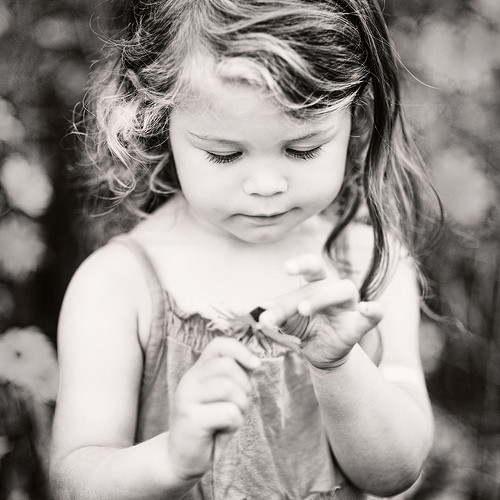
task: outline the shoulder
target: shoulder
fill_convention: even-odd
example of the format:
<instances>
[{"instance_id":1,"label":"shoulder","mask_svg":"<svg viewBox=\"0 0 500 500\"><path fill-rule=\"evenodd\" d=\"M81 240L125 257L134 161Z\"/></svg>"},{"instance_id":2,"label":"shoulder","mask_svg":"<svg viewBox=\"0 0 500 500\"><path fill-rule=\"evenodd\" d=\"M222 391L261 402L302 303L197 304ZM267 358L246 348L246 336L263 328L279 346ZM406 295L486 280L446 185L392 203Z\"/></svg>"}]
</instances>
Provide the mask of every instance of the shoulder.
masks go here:
<instances>
[{"instance_id":1,"label":"shoulder","mask_svg":"<svg viewBox=\"0 0 500 500\"><path fill-rule=\"evenodd\" d=\"M140 272L137 260L132 253L126 246L111 240L109 243L95 251L83 261L73 276L67 291L78 291L85 292L89 290L94 290L96 294L113 291L121 295L125 295L127 291L132 289L132 285L137 282Z\"/></svg>"},{"instance_id":2,"label":"shoulder","mask_svg":"<svg viewBox=\"0 0 500 500\"><path fill-rule=\"evenodd\" d=\"M132 255L125 246L111 242L89 256L77 270L67 289L60 315L58 333L58 356L60 380L56 419L54 424L55 454L61 456L70 451L90 445L103 444L120 447L133 444L136 425L137 405L142 377L144 348L138 327L142 308L150 302L143 298L146 288L141 281L140 270Z\"/></svg>"},{"instance_id":3,"label":"shoulder","mask_svg":"<svg viewBox=\"0 0 500 500\"><path fill-rule=\"evenodd\" d=\"M98 325L107 325L108 331L132 331L137 335L137 325L145 322L142 318L148 317L150 306L149 294L145 280L137 258L133 254L126 246L112 240L85 259L76 271L70 282L65 295L61 311L59 332L64 335L64 331L75 331L77 324L88 325L87 332L94 331L103 334L104 329Z\"/></svg>"}]
</instances>

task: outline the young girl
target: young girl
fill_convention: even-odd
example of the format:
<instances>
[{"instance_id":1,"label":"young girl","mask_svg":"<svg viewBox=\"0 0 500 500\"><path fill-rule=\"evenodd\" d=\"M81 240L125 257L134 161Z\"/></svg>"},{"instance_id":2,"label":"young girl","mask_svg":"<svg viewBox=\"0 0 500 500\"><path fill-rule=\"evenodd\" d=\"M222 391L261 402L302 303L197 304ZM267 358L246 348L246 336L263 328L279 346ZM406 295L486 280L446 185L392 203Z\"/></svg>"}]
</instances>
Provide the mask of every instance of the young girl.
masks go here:
<instances>
[{"instance_id":1,"label":"young girl","mask_svg":"<svg viewBox=\"0 0 500 500\"><path fill-rule=\"evenodd\" d=\"M422 243L427 243L435 201L407 135L399 101L396 62L380 9L374 0L144 0L126 2L127 28L116 34L104 66L98 66L88 129L88 145L100 198L108 190L111 203L129 208L139 221L131 231L108 242L83 263L69 286L61 313L59 337L60 387L53 437L52 484L56 498L280 499L365 498L365 493L386 496L403 491L416 481L432 441L432 419L418 352L419 294L415 262Z\"/></svg>"}]
</instances>

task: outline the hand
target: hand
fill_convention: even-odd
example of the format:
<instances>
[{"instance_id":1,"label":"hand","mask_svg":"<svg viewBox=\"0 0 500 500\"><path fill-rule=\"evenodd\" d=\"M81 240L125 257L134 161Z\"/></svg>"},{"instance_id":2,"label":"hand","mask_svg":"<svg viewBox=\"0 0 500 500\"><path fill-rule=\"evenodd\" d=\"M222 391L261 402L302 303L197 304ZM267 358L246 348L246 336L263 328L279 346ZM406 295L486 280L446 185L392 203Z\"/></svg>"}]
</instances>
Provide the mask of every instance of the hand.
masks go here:
<instances>
[{"instance_id":1,"label":"hand","mask_svg":"<svg viewBox=\"0 0 500 500\"><path fill-rule=\"evenodd\" d=\"M174 472L178 478L185 480L197 478L206 472L214 458L213 454L215 434L220 433L221 438L217 439L217 452L224 448L232 435L243 424L243 416L249 404L249 395L251 387L249 373L260 365L260 360L238 341L230 338L217 338L207 346L196 363L184 374L176 390L174 412L168 439L171 462L175 468Z\"/></svg>"},{"instance_id":2,"label":"hand","mask_svg":"<svg viewBox=\"0 0 500 500\"><path fill-rule=\"evenodd\" d=\"M288 274L302 276L306 282L304 286L295 291L277 298L265 305L267 310L259 316L259 323L269 328L277 325L284 333L297 336L302 340L300 347L303 354L312 365L321 369L331 369L343 363L354 346L370 330L379 323L383 315L381 308L376 302L359 302L358 292L353 282L330 275L323 259L319 255L305 254L289 259L285 264Z\"/></svg>"}]
</instances>

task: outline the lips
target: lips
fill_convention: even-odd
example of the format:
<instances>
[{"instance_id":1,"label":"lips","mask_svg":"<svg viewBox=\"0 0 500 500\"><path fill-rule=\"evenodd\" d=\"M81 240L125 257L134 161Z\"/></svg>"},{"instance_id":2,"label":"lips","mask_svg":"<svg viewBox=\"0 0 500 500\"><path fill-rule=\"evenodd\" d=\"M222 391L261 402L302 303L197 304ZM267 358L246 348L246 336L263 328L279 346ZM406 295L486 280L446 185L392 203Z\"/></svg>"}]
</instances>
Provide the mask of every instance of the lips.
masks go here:
<instances>
[{"instance_id":1,"label":"lips","mask_svg":"<svg viewBox=\"0 0 500 500\"><path fill-rule=\"evenodd\" d=\"M253 214L255 215L250 214L246 215L249 217L264 218L275 218L283 215L287 213L287 211L283 211L285 212L277 212L269 214Z\"/></svg>"},{"instance_id":2,"label":"lips","mask_svg":"<svg viewBox=\"0 0 500 500\"><path fill-rule=\"evenodd\" d=\"M254 224L263 225L271 225L280 221L288 215L293 209L288 210L281 212L274 212L267 214L240 214L240 217Z\"/></svg>"}]
</instances>

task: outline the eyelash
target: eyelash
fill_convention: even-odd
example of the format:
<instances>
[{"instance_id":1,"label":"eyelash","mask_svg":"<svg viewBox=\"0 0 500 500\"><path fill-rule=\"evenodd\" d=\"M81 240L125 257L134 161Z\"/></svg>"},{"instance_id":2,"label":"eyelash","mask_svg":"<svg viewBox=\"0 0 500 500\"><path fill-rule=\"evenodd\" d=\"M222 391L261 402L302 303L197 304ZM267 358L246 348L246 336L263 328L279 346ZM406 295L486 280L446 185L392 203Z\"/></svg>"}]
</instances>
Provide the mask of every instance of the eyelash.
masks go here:
<instances>
[{"instance_id":1,"label":"eyelash","mask_svg":"<svg viewBox=\"0 0 500 500\"><path fill-rule=\"evenodd\" d=\"M291 157L297 159L306 160L310 160L315 158L322 152L322 148L323 147L319 146L310 150L302 151L291 149L286 149L286 153ZM242 153L240 152L230 154L226 155L219 155L211 152L207 152L207 159L212 162L218 164L226 164L231 163L235 161L241 157Z\"/></svg>"},{"instance_id":2,"label":"eyelash","mask_svg":"<svg viewBox=\"0 0 500 500\"><path fill-rule=\"evenodd\" d=\"M207 159L212 162L218 164L224 164L231 163L237 160L241 155L241 153L239 152L226 155L218 155L213 153L207 152Z\"/></svg>"},{"instance_id":3,"label":"eyelash","mask_svg":"<svg viewBox=\"0 0 500 500\"><path fill-rule=\"evenodd\" d=\"M286 150L287 154L293 158L305 160L310 160L315 158L322 152L322 148L323 147L319 146L318 147L308 150L304 151L300 151L292 149L288 149Z\"/></svg>"}]
</instances>

